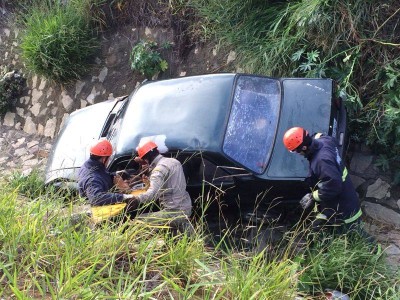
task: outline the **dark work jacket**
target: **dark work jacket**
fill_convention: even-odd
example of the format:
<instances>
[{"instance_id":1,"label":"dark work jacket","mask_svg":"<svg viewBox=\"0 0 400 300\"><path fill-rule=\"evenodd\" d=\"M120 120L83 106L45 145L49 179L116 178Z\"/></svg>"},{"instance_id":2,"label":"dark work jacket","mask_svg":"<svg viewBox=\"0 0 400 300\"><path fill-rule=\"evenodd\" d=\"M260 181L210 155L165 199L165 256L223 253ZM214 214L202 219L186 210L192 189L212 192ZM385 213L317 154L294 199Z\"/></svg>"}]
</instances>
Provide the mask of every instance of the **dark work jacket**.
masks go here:
<instances>
[{"instance_id":1,"label":"dark work jacket","mask_svg":"<svg viewBox=\"0 0 400 300\"><path fill-rule=\"evenodd\" d=\"M106 170L104 165L100 162L89 158L82 166L79 171L79 179L78 183L80 196L88 199L89 203L94 206L105 205L117 203L123 201L123 194L108 192L113 186L113 176Z\"/></svg>"},{"instance_id":2,"label":"dark work jacket","mask_svg":"<svg viewBox=\"0 0 400 300\"><path fill-rule=\"evenodd\" d=\"M352 222L359 218L361 214L359 199L346 168L340 156L335 139L329 136L322 136L317 139L313 139L306 157L309 161L310 169L310 173L306 181L313 190L313 197L319 205L317 205L318 211L327 217L332 223L336 223L344 221L348 223Z\"/></svg>"}]
</instances>

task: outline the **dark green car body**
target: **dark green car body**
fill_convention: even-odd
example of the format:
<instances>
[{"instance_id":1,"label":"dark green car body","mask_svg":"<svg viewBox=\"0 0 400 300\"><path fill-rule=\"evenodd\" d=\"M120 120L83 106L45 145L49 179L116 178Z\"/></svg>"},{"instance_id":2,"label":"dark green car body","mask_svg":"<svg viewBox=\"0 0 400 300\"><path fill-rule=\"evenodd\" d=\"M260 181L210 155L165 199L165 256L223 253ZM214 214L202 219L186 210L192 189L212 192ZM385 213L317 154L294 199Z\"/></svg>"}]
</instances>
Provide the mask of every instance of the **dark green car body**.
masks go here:
<instances>
[{"instance_id":1,"label":"dark green car body","mask_svg":"<svg viewBox=\"0 0 400 300\"><path fill-rule=\"evenodd\" d=\"M132 154L141 140L151 139L162 143L159 148L166 155L177 157L184 165L189 187L208 185L219 187L234 186L239 190L248 190L258 193L269 189L272 198L293 199L306 188L302 182L308 171L308 164L305 159L286 150L282 142L284 131L294 126L302 126L311 132L320 132L337 137L342 155L345 149L346 125L346 112L341 100L335 97L334 82L329 79L289 78L272 78L256 75L223 73L147 82L138 87L130 96L103 105L106 112L97 107L96 117L105 115L102 128L92 129L91 138L107 137L113 143L114 151L108 167L112 171L130 168ZM60 151L80 133L67 127L79 128L78 124L92 117L95 105L72 114L61 131L48 162L46 182L76 182L76 171L88 156L87 145L90 141L87 137L79 139L80 150L75 153L80 156L69 160L74 162L67 165Z\"/></svg>"}]
</instances>

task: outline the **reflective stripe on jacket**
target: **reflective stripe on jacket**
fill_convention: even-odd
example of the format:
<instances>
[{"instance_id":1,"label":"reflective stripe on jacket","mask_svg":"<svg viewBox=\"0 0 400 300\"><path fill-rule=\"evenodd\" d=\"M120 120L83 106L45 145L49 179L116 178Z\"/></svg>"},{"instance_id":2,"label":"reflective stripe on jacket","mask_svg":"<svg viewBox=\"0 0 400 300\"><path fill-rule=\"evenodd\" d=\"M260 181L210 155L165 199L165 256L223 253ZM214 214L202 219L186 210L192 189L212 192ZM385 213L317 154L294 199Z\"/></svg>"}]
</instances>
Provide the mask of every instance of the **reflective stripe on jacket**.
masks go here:
<instances>
[{"instance_id":1,"label":"reflective stripe on jacket","mask_svg":"<svg viewBox=\"0 0 400 300\"><path fill-rule=\"evenodd\" d=\"M183 211L187 215L191 215L192 203L190 197L186 189L186 182L181 163L177 160L173 158L169 158L158 155L151 164L150 167L152 169L149 180L150 184L149 189L144 193L137 196L140 202L145 203L154 200L159 199L160 203L162 209L172 211Z\"/></svg>"},{"instance_id":2,"label":"reflective stripe on jacket","mask_svg":"<svg viewBox=\"0 0 400 300\"><path fill-rule=\"evenodd\" d=\"M118 193L113 193L109 191L113 186L113 177L107 171L102 163L98 161L89 158L82 166L79 171L79 179L78 183L80 196L88 199L89 203L94 206L105 205L117 203L123 201L123 195Z\"/></svg>"},{"instance_id":3,"label":"reflective stripe on jacket","mask_svg":"<svg viewBox=\"0 0 400 300\"><path fill-rule=\"evenodd\" d=\"M337 219L347 223L354 221L361 216L360 206L358 196L353 185L339 153L335 139L329 136L321 136L320 138L311 140L313 141L309 148L310 153L307 157L310 164L310 173L308 178L306 179L313 190L313 198L318 202L318 211L323 214L329 219L333 217L335 221Z\"/></svg>"}]
</instances>

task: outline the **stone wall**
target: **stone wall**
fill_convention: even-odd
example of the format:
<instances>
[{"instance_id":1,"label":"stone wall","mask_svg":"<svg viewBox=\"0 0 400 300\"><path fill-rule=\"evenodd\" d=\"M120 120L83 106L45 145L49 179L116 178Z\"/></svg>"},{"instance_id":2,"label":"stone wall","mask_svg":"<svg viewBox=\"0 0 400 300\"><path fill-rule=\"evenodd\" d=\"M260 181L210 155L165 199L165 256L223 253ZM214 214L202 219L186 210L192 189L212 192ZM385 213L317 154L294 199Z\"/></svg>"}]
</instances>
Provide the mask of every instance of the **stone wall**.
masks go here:
<instances>
[{"instance_id":1,"label":"stone wall","mask_svg":"<svg viewBox=\"0 0 400 300\"><path fill-rule=\"evenodd\" d=\"M0 50L0 65L19 69L27 79L27 87L24 95L18 101L15 108L2 117L2 124L23 130L31 134L38 134L54 138L64 119L74 110L109 99L130 93L135 87L138 82L144 79L133 74L129 67L129 51L138 39L146 37L163 41L172 39L172 32L165 32L154 35L150 29L125 28L123 31L106 34L101 37L103 46L101 52L97 56L91 74L82 79L68 85L57 84L27 72L21 60L18 50L18 38L19 30L10 28L0 28L0 41L2 46Z\"/></svg>"},{"instance_id":2,"label":"stone wall","mask_svg":"<svg viewBox=\"0 0 400 300\"><path fill-rule=\"evenodd\" d=\"M362 200L362 207L365 215L385 226L400 229L400 189L398 185L392 184L392 174L389 172L385 173L381 171L376 167L377 157L364 145L353 145L353 150L350 165L350 172L353 183Z\"/></svg>"}]
</instances>

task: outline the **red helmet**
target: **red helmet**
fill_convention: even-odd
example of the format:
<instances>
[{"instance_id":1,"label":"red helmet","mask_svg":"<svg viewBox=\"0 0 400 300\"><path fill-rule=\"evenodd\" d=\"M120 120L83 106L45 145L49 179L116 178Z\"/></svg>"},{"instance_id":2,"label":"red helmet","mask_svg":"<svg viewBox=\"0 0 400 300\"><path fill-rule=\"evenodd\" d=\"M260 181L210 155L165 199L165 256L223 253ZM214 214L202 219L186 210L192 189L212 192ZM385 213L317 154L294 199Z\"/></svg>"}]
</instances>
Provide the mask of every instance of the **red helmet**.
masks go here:
<instances>
[{"instance_id":1,"label":"red helmet","mask_svg":"<svg viewBox=\"0 0 400 300\"><path fill-rule=\"evenodd\" d=\"M289 151L293 151L301 145L302 145L304 138L308 133L306 130L300 127L293 127L286 131L283 138L283 142L285 146Z\"/></svg>"},{"instance_id":2,"label":"red helmet","mask_svg":"<svg viewBox=\"0 0 400 300\"><path fill-rule=\"evenodd\" d=\"M153 141L149 141L147 142L141 146L140 145L137 149L138 155L141 159L149 152L154 149L158 147Z\"/></svg>"},{"instance_id":3,"label":"red helmet","mask_svg":"<svg viewBox=\"0 0 400 300\"><path fill-rule=\"evenodd\" d=\"M107 139L103 138L101 138L93 144L90 148L90 154L98 156L103 157L111 156L113 149L111 144Z\"/></svg>"}]
</instances>

